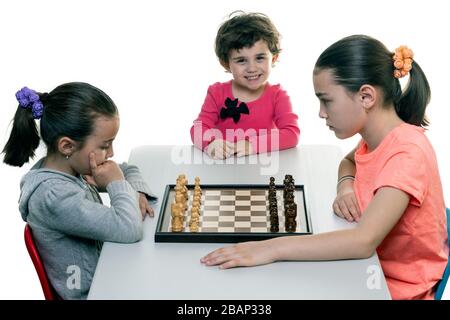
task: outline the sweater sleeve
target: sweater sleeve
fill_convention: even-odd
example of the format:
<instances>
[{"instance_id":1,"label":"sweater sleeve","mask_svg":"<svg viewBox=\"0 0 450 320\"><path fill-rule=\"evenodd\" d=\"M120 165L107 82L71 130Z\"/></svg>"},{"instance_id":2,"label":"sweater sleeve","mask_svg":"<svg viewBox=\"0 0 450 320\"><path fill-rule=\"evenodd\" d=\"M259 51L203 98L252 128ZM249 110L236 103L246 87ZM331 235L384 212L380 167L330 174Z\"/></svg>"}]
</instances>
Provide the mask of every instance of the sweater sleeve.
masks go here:
<instances>
[{"instance_id":1,"label":"sweater sleeve","mask_svg":"<svg viewBox=\"0 0 450 320\"><path fill-rule=\"evenodd\" d=\"M261 153L286 149L294 147L299 143L300 130L298 124L298 116L293 112L290 98L285 90L280 88L275 92L273 100L274 110L273 120L276 127L266 134L261 134L249 139L252 145L253 153Z\"/></svg>"},{"instance_id":2,"label":"sweater sleeve","mask_svg":"<svg viewBox=\"0 0 450 320\"><path fill-rule=\"evenodd\" d=\"M124 174L125 178L133 188L137 191L145 194L148 200L153 201L157 200L157 196L152 193L148 185L144 180L137 166L129 164L125 162L119 165Z\"/></svg>"},{"instance_id":3,"label":"sweater sleeve","mask_svg":"<svg viewBox=\"0 0 450 320\"><path fill-rule=\"evenodd\" d=\"M124 243L130 243L138 241L142 238L143 233L142 222L142 218L138 204L136 192L127 181L122 180L109 183L106 188L110 198L110 208L99 203L86 199L85 190L79 186L63 181L57 182L46 188L43 194L44 199L43 203L48 225L53 228L69 235L102 241L106 241Z\"/></svg>"},{"instance_id":4,"label":"sweater sleeve","mask_svg":"<svg viewBox=\"0 0 450 320\"><path fill-rule=\"evenodd\" d=\"M203 104L200 113L195 121L190 130L191 138L193 145L202 150L203 150L216 138L217 134L221 134L219 130L215 129L217 124L219 120L219 109L217 93L217 84L209 87Z\"/></svg>"}]
</instances>

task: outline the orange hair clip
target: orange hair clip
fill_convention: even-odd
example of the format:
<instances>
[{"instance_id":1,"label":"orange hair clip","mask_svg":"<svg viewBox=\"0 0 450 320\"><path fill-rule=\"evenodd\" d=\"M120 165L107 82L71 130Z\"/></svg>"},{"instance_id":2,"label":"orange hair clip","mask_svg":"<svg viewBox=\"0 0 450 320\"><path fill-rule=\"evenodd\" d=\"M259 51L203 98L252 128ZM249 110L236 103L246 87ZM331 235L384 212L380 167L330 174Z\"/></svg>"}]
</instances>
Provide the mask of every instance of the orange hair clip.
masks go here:
<instances>
[{"instance_id":1,"label":"orange hair clip","mask_svg":"<svg viewBox=\"0 0 450 320\"><path fill-rule=\"evenodd\" d=\"M412 68L413 57L414 55L413 51L406 46L401 46L396 49L395 48L395 52L393 56L394 66L396 70L394 70L394 77L398 79L403 77L407 75Z\"/></svg>"}]
</instances>

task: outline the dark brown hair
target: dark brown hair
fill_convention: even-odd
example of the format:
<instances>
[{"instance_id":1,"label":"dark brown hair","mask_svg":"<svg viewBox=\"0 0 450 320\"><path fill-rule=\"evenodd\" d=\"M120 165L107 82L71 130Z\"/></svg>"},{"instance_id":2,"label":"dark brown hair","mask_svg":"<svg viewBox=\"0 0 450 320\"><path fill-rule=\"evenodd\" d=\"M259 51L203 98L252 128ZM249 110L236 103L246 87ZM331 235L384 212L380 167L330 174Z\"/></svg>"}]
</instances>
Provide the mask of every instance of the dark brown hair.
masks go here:
<instances>
[{"instance_id":1,"label":"dark brown hair","mask_svg":"<svg viewBox=\"0 0 450 320\"><path fill-rule=\"evenodd\" d=\"M229 54L232 49L238 50L244 48L248 48L254 45L258 40L264 40L267 44L270 51L273 55L279 54L281 50L279 43L280 34L279 33L274 25L267 16L261 13L246 13L242 11L236 11L231 13L228 20L221 25L217 33L215 44L215 51L217 56L222 63L229 63Z\"/></svg>"}]
</instances>

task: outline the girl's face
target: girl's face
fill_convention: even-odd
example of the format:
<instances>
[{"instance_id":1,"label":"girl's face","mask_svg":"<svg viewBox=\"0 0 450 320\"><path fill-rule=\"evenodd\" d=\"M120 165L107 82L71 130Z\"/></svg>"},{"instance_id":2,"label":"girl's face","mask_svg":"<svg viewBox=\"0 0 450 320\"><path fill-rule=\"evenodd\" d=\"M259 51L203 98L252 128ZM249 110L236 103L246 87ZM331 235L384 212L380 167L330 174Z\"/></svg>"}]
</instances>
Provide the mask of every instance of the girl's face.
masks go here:
<instances>
[{"instance_id":1,"label":"girl's face","mask_svg":"<svg viewBox=\"0 0 450 320\"><path fill-rule=\"evenodd\" d=\"M277 56L273 56L268 47L267 43L263 40L259 40L251 48L243 48L239 50L231 50L229 58L229 63L225 66L228 71L232 73L234 79L234 83L238 89L253 93L264 88L269 76L273 64L276 60Z\"/></svg>"},{"instance_id":2,"label":"girl's face","mask_svg":"<svg viewBox=\"0 0 450 320\"><path fill-rule=\"evenodd\" d=\"M101 116L94 121L94 132L86 138L85 142L82 148L75 151L70 158L70 162L73 169L78 173L83 175L87 175L91 174L89 159L89 154L93 152L98 166L114 155L113 148L113 142L119 129L120 124L120 120L118 116L111 117Z\"/></svg>"},{"instance_id":3,"label":"girl's face","mask_svg":"<svg viewBox=\"0 0 450 320\"><path fill-rule=\"evenodd\" d=\"M314 88L316 96L320 99L320 106L319 117L325 119L329 129L335 132L336 137L343 139L350 137L362 131L367 118L367 114L359 98L359 94L351 94L341 85L336 84L332 73L329 69L319 70L315 70L313 77Z\"/></svg>"}]
</instances>

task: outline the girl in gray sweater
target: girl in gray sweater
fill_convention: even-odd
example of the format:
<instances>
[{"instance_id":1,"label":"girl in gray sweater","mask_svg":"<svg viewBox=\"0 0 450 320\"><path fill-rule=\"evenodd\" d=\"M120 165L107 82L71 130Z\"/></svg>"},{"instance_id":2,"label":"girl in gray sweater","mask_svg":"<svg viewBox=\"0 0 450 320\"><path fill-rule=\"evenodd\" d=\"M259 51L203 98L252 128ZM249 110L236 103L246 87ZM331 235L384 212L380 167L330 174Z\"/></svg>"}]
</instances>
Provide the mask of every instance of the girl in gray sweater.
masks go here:
<instances>
[{"instance_id":1,"label":"girl in gray sweater","mask_svg":"<svg viewBox=\"0 0 450 320\"><path fill-rule=\"evenodd\" d=\"M20 167L32 157L41 137L47 148L47 156L37 162L30 171L21 179L21 192L19 207L22 217L31 227L36 245L43 261L49 280L60 297L64 299L86 299L98 260L103 241L127 243L139 241L143 236L142 221L146 214L153 216L153 211L147 201L152 197L148 186L142 179L137 167L125 164L119 165L108 159L113 156L113 143L119 128L119 117L117 108L109 96L97 88L85 83L69 83L59 86L49 93L38 93L25 87L15 94L19 104L16 112L10 137L3 151L5 155L4 160L6 164ZM110 198L110 207L103 205L97 190L106 190ZM36 119L40 119L40 138L36 124Z\"/></svg>"}]
</instances>

